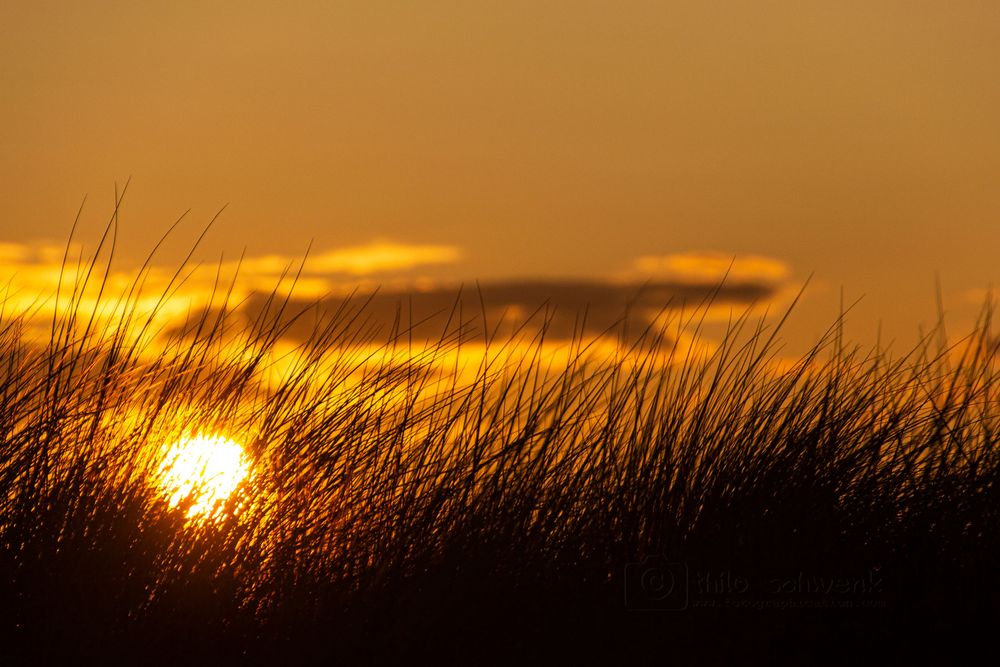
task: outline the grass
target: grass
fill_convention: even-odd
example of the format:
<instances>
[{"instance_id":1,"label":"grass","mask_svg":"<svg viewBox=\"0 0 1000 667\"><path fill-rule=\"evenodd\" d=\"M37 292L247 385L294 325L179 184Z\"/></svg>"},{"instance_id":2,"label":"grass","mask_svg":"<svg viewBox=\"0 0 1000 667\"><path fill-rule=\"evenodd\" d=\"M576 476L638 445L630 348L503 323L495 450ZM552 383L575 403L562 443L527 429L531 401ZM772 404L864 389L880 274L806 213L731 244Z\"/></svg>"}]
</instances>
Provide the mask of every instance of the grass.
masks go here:
<instances>
[{"instance_id":1,"label":"grass","mask_svg":"<svg viewBox=\"0 0 1000 667\"><path fill-rule=\"evenodd\" d=\"M503 337L458 297L436 340L414 341L404 313L391 328L365 319L364 299L346 299L338 310L299 309L275 292L250 320L218 289L218 303L163 333L135 305L143 287L141 272L112 317L99 317L81 296L106 275L95 257L66 287L45 341L31 336L30 314L4 312L0 324L0 621L7 653L53 663L88 655L109 662L412 662L565 661L573 657L614 662L718 656L754 661L773 654L808 660L842 650L906 650L937 637L956 647L972 640L997 603L999 406L996 383L998 340L992 336L988 306L973 334L951 346L935 333L905 355L848 345L838 321L812 351L793 364L779 365L780 323L740 316L714 349L679 344L681 331L699 338L700 319L671 310L659 326L624 334L619 353L603 355L578 335L553 363L542 311ZM162 444L196 431L222 433L244 442L256 474L230 498L217 520L190 521L152 482ZM287 327L307 320L310 334L291 357L278 350ZM473 345L490 354L462 356Z\"/></svg>"}]
</instances>

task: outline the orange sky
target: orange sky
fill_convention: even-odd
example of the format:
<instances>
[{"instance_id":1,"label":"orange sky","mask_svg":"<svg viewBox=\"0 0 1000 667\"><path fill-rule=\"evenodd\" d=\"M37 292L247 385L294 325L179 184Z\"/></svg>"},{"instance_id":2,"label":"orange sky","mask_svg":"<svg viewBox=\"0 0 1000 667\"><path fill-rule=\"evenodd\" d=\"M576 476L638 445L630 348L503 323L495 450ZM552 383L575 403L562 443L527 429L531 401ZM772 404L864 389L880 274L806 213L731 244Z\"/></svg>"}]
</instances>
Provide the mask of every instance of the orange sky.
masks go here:
<instances>
[{"instance_id":1,"label":"orange sky","mask_svg":"<svg viewBox=\"0 0 1000 667\"><path fill-rule=\"evenodd\" d=\"M768 258L790 268L790 281L817 276L807 307L832 317L841 284L849 299L867 294L858 318L909 327L933 318L934 272L941 272L948 309L968 320L975 293L1000 278L1000 3L847 1L451 2L104 2L6 0L0 14L0 244L63 242L82 195L90 194L85 229L97 229L109 211L115 183L133 177L125 209L124 257L137 258L180 212L192 207L191 231L227 202L231 204L206 243L206 254L297 255L312 241L319 252L384 243L453 249L435 274L469 278L618 276L659 257L712 253Z\"/></svg>"}]
</instances>

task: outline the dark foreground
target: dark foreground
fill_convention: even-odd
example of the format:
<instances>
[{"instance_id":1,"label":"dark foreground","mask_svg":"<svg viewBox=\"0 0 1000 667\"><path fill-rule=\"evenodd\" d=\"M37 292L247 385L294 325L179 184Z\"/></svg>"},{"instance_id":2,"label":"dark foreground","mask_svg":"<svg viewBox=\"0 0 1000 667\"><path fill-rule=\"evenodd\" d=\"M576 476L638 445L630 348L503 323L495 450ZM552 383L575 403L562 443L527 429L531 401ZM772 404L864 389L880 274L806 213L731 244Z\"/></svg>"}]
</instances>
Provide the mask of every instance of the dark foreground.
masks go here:
<instances>
[{"instance_id":1,"label":"dark foreground","mask_svg":"<svg viewBox=\"0 0 1000 667\"><path fill-rule=\"evenodd\" d=\"M581 339L564 365L546 366L544 324L486 344L503 352L466 383L435 366L468 339L465 321L416 349L403 327L381 335L384 355L355 354L364 336L355 310L318 318L296 366L278 384L264 382L269 356L290 316L277 301L252 321L233 325L225 307L190 320L152 355L133 344L131 319L94 325L78 310L54 322L49 341L31 342L23 317L0 319L0 628L5 663L264 663L496 663L854 662L960 652L988 643L1000 584L998 344L986 313L977 332L952 347L935 338L906 355L850 348L837 329L796 365L778 369L775 329L741 319L718 348L700 354L681 347L666 327L640 334L617 357L592 357ZM258 474L229 500L216 521L191 522L152 485L155 446L194 428L242 436Z\"/></svg>"}]
</instances>

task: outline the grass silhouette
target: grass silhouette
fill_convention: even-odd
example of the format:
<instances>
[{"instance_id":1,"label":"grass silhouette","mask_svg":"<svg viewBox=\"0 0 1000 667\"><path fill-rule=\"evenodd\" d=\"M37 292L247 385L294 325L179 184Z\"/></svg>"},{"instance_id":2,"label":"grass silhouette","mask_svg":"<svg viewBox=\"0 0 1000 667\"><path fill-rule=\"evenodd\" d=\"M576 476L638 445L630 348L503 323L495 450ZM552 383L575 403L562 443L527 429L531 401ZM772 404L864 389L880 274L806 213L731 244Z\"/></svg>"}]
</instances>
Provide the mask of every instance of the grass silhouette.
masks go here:
<instances>
[{"instance_id":1,"label":"grass silhouette","mask_svg":"<svg viewBox=\"0 0 1000 667\"><path fill-rule=\"evenodd\" d=\"M760 660L772 651L808 657L807 645L903 647L922 633L974 639L977 619L988 618L997 597L998 440L997 353L987 306L974 333L950 346L936 332L903 356L847 344L839 320L813 349L793 364L777 365L781 324L739 316L712 350L680 345L679 331L700 337L702 308L625 335L617 353L601 356L582 335L553 363L543 310L503 337L458 297L434 341L414 340L404 310L391 328L366 319L364 298L346 298L338 310L298 309L276 291L249 321L219 286L217 303L160 333L135 305L144 288L141 271L112 317L101 317L81 296L107 272L94 256L64 289L46 341L29 336L29 314L4 311L0 324L0 620L8 653L50 662L88 655L109 661L182 662L457 661L604 659L614 662L718 654ZM243 442L255 471L212 520L191 521L153 483L161 445L196 431L224 433ZM277 377L272 371L284 330L306 318L312 331ZM447 366L472 344L487 351L469 372Z\"/></svg>"}]
</instances>

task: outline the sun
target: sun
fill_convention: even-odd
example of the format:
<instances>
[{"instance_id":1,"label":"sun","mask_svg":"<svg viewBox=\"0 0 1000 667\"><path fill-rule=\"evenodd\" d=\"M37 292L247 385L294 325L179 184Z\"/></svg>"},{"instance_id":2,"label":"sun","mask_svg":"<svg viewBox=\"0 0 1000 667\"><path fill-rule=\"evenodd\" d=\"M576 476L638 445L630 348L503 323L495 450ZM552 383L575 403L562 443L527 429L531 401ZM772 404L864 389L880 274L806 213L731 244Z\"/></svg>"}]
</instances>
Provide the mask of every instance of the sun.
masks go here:
<instances>
[{"instance_id":1,"label":"sun","mask_svg":"<svg viewBox=\"0 0 1000 667\"><path fill-rule=\"evenodd\" d=\"M250 474L250 467L242 446L233 440L222 436L198 435L182 439L165 448L165 454L158 471L158 485L172 508L187 504L187 517L193 519L218 517L226 500Z\"/></svg>"}]
</instances>

